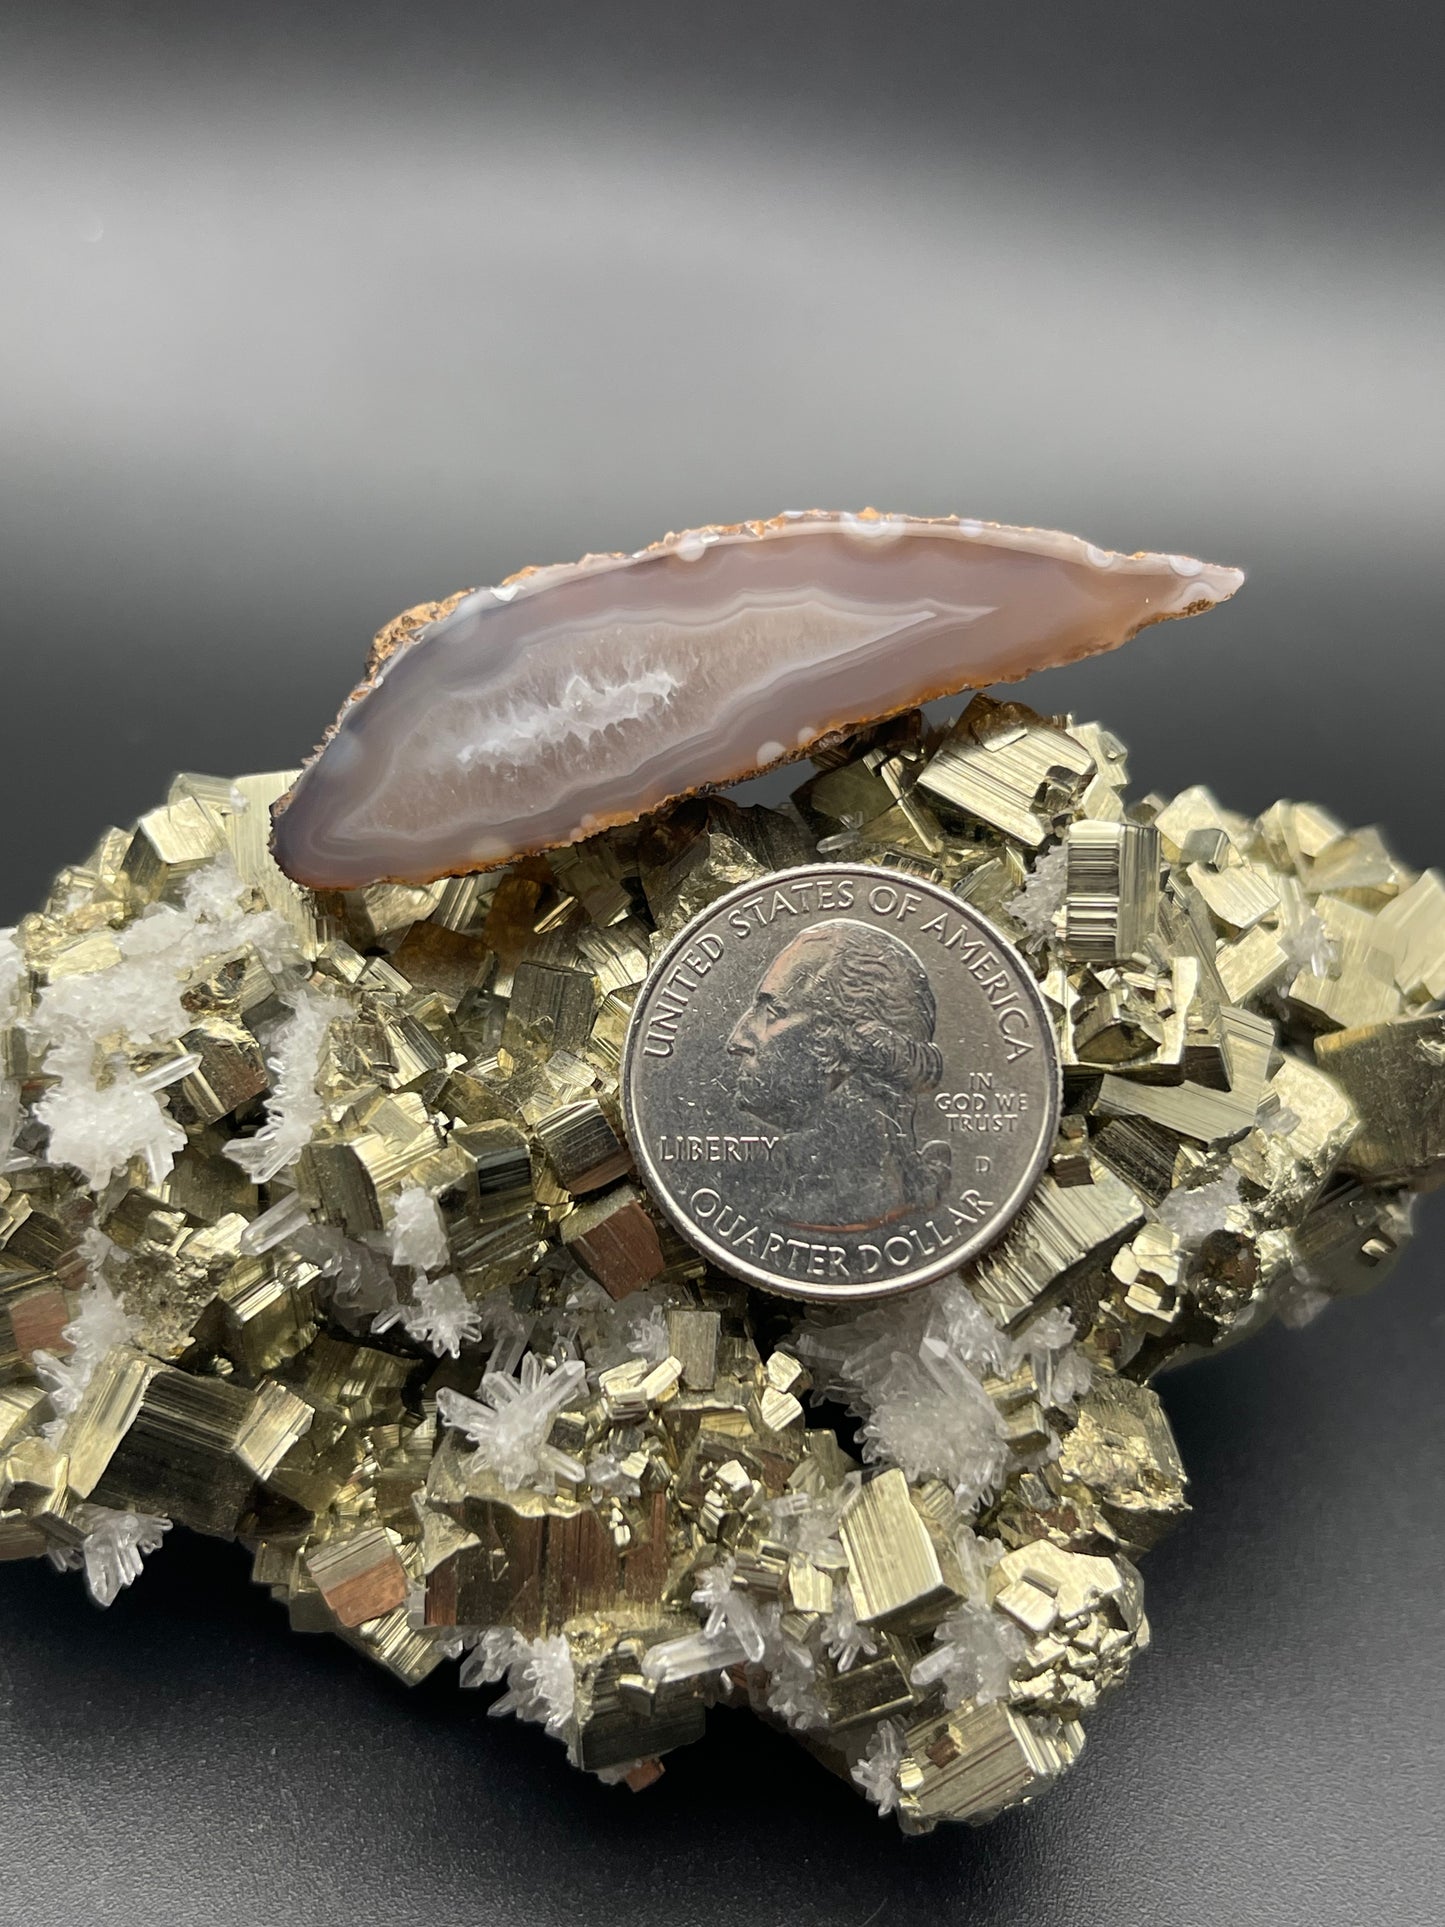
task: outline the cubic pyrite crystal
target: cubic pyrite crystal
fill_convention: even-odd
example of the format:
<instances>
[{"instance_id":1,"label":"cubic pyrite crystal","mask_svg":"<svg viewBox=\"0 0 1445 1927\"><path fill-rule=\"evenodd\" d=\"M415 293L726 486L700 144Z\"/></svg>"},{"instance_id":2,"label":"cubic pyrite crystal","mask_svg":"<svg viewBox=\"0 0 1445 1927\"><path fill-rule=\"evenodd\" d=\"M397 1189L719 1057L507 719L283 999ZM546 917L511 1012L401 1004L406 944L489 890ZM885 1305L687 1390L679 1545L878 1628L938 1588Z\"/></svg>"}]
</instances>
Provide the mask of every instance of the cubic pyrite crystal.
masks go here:
<instances>
[{"instance_id":1,"label":"cubic pyrite crystal","mask_svg":"<svg viewBox=\"0 0 1445 1927\"><path fill-rule=\"evenodd\" d=\"M1411 1193L1445 1171L1445 889L1315 808L1283 803L1251 821L1199 790L1127 802L1123 749L1105 730L979 697L945 729L910 714L834 747L783 811L698 800L482 878L312 894L287 881L266 851L267 807L293 777L183 778L133 832L110 831L0 946L0 1555L78 1567L105 1604L175 1524L240 1540L298 1630L331 1630L408 1682L461 1657L463 1685L507 1680L496 1709L543 1722L584 1770L641 1789L720 1697L748 1702L912 1831L1031 1800L1079 1755L1085 1718L1149 1637L1136 1559L1185 1511L1183 1470L1150 1377L1163 1365L1379 1281L1408 1234ZM653 961L687 920L738 884L818 857L929 879L988 917L1028 958L1057 1026L1066 1105L1046 1176L1004 1238L961 1272L895 1300L787 1313L708 1266L669 1231L634 1173L617 1094L626 1018Z\"/></svg>"}]
</instances>

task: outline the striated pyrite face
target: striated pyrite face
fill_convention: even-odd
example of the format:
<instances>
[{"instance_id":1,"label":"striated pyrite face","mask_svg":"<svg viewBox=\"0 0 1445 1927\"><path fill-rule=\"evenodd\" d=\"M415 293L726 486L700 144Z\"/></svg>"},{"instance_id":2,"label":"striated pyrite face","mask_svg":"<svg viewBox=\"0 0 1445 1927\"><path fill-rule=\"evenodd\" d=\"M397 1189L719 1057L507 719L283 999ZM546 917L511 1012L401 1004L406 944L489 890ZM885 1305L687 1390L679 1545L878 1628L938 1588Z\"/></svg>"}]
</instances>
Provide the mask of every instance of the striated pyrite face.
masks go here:
<instances>
[{"instance_id":1,"label":"striated pyrite face","mask_svg":"<svg viewBox=\"0 0 1445 1927\"><path fill-rule=\"evenodd\" d=\"M574 565L524 571L503 584L411 611L380 635L365 679L276 817L276 851L283 870L311 888L351 888L385 880L415 883L489 868L521 854L571 843L699 789L714 788L806 753L823 737L951 692L1006 681L1121 644L1150 623L1197 612L1235 593L1242 573L1179 556L1115 554L1061 533L949 519L927 520L868 512L858 516L815 512L676 535L633 555L591 556Z\"/></svg>"}]
</instances>

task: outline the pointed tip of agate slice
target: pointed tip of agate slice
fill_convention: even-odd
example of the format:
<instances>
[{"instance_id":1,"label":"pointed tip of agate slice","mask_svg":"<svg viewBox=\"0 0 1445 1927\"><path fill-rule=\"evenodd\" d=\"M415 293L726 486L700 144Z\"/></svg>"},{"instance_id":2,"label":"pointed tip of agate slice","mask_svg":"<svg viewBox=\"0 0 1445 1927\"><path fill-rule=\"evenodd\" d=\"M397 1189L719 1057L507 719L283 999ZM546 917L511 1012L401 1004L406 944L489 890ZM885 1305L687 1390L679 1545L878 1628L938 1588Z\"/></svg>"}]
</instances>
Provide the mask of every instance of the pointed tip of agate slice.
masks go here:
<instances>
[{"instance_id":1,"label":"pointed tip of agate slice","mask_svg":"<svg viewBox=\"0 0 1445 1927\"><path fill-rule=\"evenodd\" d=\"M417 883L494 867L519 855L569 844L692 792L733 784L775 764L805 756L819 739L952 693L1007 681L1119 646L1148 624L1201 611L1235 593L1243 573L1178 555L1112 553L1062 533L959 519L816 512L676 534L636 554L589 556L575 564L525 570L502 584L408 612L379 635L364 680L275 816L274 852L290 877L313 888L353 888L380 881Z\"/></svg>"}]
</instances>

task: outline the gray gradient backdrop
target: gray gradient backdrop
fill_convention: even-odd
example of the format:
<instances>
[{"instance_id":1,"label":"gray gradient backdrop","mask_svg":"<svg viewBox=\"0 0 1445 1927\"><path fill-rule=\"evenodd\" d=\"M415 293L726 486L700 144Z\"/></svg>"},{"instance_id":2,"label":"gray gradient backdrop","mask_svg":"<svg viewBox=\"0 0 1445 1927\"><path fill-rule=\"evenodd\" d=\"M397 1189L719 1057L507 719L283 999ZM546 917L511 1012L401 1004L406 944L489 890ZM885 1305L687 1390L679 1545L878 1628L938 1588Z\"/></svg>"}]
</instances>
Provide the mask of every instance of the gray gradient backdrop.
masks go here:
<instances>
[{"instance_id":1,"label":"gray gradient backdrop","mask_svg":"<svg viewBox=\"0 0 1445 1927\"><path fill-rule=\"evenodd\" d=\"M1245 564L1252 578L1235 605L1036 684L1038 702L1099 716L1131 741L1140 788L1203 780L1248 809L1290 793L1390 827L1410 860L1441 859L1439 550L1442 513L1440 15L1418 5L1292 5L660 4L26 4L0 9L1 922L31 906L56 867L157 799L174 767L237 771L296 761L332 714L376 625L407 603L591 548L631 547L669 528L813 504L969 512ZM409 1696L339 1647L291 1638L232 1548L177 1542L106 1616L48 1571L0 1570L0 1921L251 1927L253 1923L867 1923L1435 1923L1445 1885L1441 1386L1445 1215L1437 1207L1393 1285L1300 1334L1274 1334L1164 1387L1194 1479L1195 1517L1145 1563L1156 1649L1096 1721L1082 1766L1050 1800L989 1830L900 1843L784 1741L729 1716L642 1799L584 1783L535 1732L501 1727L440 1681Z\"/></svg>"}]
</instances>

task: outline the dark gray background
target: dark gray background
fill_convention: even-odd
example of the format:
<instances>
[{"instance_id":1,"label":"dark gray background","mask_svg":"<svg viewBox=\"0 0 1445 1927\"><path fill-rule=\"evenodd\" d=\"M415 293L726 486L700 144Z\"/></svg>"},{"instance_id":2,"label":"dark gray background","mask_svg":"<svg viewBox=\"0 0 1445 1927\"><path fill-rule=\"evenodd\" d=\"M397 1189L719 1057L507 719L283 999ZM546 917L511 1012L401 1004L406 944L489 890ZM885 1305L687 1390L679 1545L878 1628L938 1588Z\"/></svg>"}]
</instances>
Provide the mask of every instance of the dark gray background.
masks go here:
<instances>
[{"instance_id":1,"label":"dark gray background","mask_svg":"<svg viewBox=\"0 0 1445 1927\"><path fill-rule=\"evenodd\" d=\"M12 4L0 12L0 525L4 538L0 921L19 915L106 821L133 818L181 765L230 772L294 762L333 713L377 624L410 602L588 549L637 545L669 528L811 504L981 514L1245 564L1252 580L1229 608L1036 684L1038 702L1099 716L1131 741L1140 788L1205 780L1236 806L1315 795L1354 821L1384 820L1414 862L1441 858L1439 557L1442 501L1440 13L1417 5L769 4L99 4ZM0 1570L0 1920L172 1924L750 1921L1030 1923L1435 1923L1445 1880L1440 1277L1445 1217L1437 1206L1395 1283L1300 1334L1274 1334L1163 1387L1194 1477L1195 1517L1145 1563L1156 1648L1093 1724L1084 1762L1053 1798L988 1830L900 1843L786 1742L731 1716L640 1799L583 1782L536 1732L502 1727L440 1680L408 1696L338 1646L292 1638L233 1550L180 1537L108 1615L47 1570Z\"/></svg>"}]
</instances>

